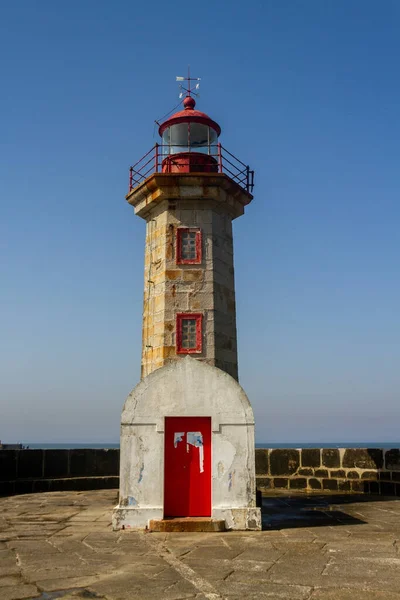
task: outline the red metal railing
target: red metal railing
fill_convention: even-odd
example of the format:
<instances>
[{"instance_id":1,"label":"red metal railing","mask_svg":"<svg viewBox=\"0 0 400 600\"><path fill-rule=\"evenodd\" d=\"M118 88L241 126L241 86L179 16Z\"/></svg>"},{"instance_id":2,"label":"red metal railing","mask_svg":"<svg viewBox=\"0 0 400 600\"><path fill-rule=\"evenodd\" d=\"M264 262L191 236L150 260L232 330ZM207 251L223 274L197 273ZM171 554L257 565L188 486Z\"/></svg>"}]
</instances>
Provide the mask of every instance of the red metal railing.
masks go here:
<instances>
[{"instance_id":1,"label":"red metal railing","mask_svg":"<svg viewBox=\"0 0 400 600\"><path fill-rule=\"evenodd\" d=\"M154 173L179 173L213 172L226 174L241 187L251 194L254 184L254 172L219 143L208 147L208 153L200 152L195 147L189 148L185 146L174 145L172 154L170 146L156 144L136 163L129 169L129 192Z\"/></svg>"}]
</instances>

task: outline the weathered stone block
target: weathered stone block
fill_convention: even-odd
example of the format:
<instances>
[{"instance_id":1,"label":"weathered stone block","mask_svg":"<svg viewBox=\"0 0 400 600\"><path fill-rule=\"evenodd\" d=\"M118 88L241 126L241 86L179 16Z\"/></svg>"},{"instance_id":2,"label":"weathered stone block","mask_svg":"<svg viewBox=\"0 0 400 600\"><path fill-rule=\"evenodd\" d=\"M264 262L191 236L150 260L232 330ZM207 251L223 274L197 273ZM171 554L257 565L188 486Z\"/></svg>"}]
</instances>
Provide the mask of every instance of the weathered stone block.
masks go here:
<instances>
[{"instance_id":1,"label":"weathered stone block","mask_svg":"<svg viewBox=\"0 0 400 600\"><path fill-rule=\"evenodd\" d=\"M379 495L380 493L380 484L377 482L371 481L369 484L369 493Z\"/></svg>"},{"instance_id":2,"label":"weathered stone block","mask_svg":"<svg viewBox=\"0 0 400 600\"><path fill-rule=\"evenodd\" d=\"M81 491L103 489L117 489L119 486L119 477L109 476L111 477L79 477L75 478L53 479L47 480L49 484L49 491Z\"/></svg>"},{"instance_id":3,"label":"weathered stone block","mask_svg":"<svg viewBox=\"0 0 400 600\"><path fill-rule=\"evenodd\" d=\"M177 269L175 270L166 270L165 273L165 278L169 280L175 280L173 281L180 279L182 275L182 271L181 269Z\"/></svg>"},{"instance_id":4,"label":"weathered stone block","mask_svg":"<svg viewBox=\"0 0 400 600\"><path fill-rule=\"evenodd\" d=\"M353 480L349 483L351 483L351 490L354 492L363 493L366 491L368 491L368 487L369 483L368 482L364 482L360 480Z\"/></svg>"},{"instance_id":5,"label":"weathered stone block","mask_svg":"<svg viewBox=\"0 0 400 600\"><path fill-rule=\"evenodd\" d=\"M266 489L271 489L272 487L272 479L267 477L257 477L256 480L256 487L263 490Z\"/></svg>"},{"instance_id":6,"label":"weathered stone block","mask_svg":"<svg viewBox=\"0 0 400 600\"><path fill-rule=\"evenodd\" d=\"M383 451L380 449L353 449L349 448L345 450L342 466L346 468L376 469L382 468L383 464Z\"/></svg>"},{"instance_id":7,"label":"weathered stone block","mask_svg":"<svg viewBox=\"0 0 400 600\"><path fill-rule=\"evenodd\" d=\"M82 477L80 478L50 479L50 491L83 491L89 489L88 485L87 478Z\"/></svg>"},{"instance_id":8,"label":"weathered stone block","mask_svg":"<svg viewBox=\"0 0 400 600\"><path fill-rule=\"evenodd\" d=\"M47 450L44 450L44 478L63 477L68 477L68 462L69 450L64 450L51 449Z\"/></svg>"},{"instance_id":9,"label":"weathered stone block","mask_svg":"<svg viewBox=\"0 0 400 600\"><path fill-rule=\"evenodd\" d=\"M356 471L348 471L347 476L348 479L359 479L360 477L359 473Z\"/></svg>"},{"instance_id":10,"label":"weathered stone block","mask_svg":"<svg viewBox=\"0 0 400 600\"><path fill-rule=\"evenodd\" d=\"M41 479L39 480L35 480L33 483L33 493L46 492L50 491L50 484L51 480L49 479Z\"/></svg>"},{"instance_id":11,"label":"weathered stone block","mask_svg":"<svg viewBox=\"0 0 400 600\"><path fill-rule=\"evenodd\" d=\"M377 471L366 471L362 473L361 478L364 480L376 480L378 479L378 475Z\"/></svg>"},{"instance_id":12,"label":"weathered stone block","mask_svg":"<svg viewBox=\"0 0 400 600\"><path fill-rule=\"evenodd\" d=\"M103 477L99 476L94 478L88 478L88 485L87 489L115 489L119 487L119 477L115 476L109 476Z\"/></svg>"},{"instance_id":13,"label":"weathered stone block","mask_svg":"<svg viewBox=\"0 0 400 600\"><path fill-rule=\"evenodd\" d=\"M338 490L341 491L345 492L350 491L351 487L351 482L347 480L340 480L339 478L338 483Z\"/></svg>"},{"instance_id":14,"label":"weathered stone block","mask_svg":"<svg viewBox=\"0 0 400 600\"><path fill-rule=\"evenodd\" d=\"M329 477L329 473L327 469L317 469L316 471L315 469L314 475L317 477L323 478L324 476L325 478Z\"/></svg>"},{"instance_id":15,"label":"weathered stone block","mask_svg":"<svg viewBox=\"0 0 400 600\"><path fill-rule=\"evenodd\" d=\"M13 481L0 481L0 496L4 496L13 495L15 492L15 482Z\"/></svg>"},{"instance_id":16,"label":"weathered stone block","mask_svg":"<svg viewBox=\"0 0 400 600\"><path fill-rule=\"evenodd\" d=\"M333 478L345 478L346 474L344 470L340 469L338 470L331 470L330 473L330 477Z\"/></svg>"},{"instance_id":17,"label":"weathered stone block","mask_svg":"<svg viewBox=\"0 0 400 600\"><path fill-rule=\"evenodd\" d=\"M162 349L162 355L163 359L172 358L172 357L176 357L176 350L175 346L164 346Z\"/></svg>"},{"instance_id":18,"label":"weathered stone block","mask_svg":"<svg viewBox=\"0 0 400 600\"><path fill-rule=\"evenodd\" d=\"M29 450L17 450L17 474L18 478L39 478L43 476L43 450L27 449ZM16 492L19 493L26 493L24 492Z\"/></svg>"},{"instance_id":19,"label":"weathered stone block","mask_svg":"<svg viewBox=\"0 0 400 600\"><path fill-rule=\"evenodd\" d=\"M322 483L323 487L324 490L328 490L335 491L338 489L338 481L334 479L323 479Z\"/></svg>"},{"instance_id":20,"label":"weathered stone block","mask_svg":"<svg viewBox=\"0 0 400 600\"><path fill-rule=\"evenodd\" d=\"M369 494L370 494L370 481L368 480L364 480L360 482L362 485L362 493Z\"/></svg>"},{"instance_id":21,"label":"weathered stone block","mask_svg":"<svg viewBox=\"0 0 400 600\"><path fill-rule=\"evenodd\" d=\"M288 487L288 478L274 478L273 480L274 488L283 488L287 489Z\"/></svg>"},{"instance_id":22,"label":"weathered stone block","mask_svg":"<svg viewBox=\"0 0 400 600\"><path fill-rule=\"evenodd\" d=\"M307 479L298 477L289 480L289 485L290 489L305 489L307 486Z\"/></svg>"},{"instance_id":23,"label":"weathered stone block","mask_svg":"<svg viewBox=\"0 0 400 600\"><path fill-rule=\"evenodd\" d=\"M309 449L303 449L301 452L301 463L303 467L320 467L321 463L321 453L320 449L316 448Z\"/></svg>"},{"instance_id":24,"label":"weathered stone block","mask_svg":"<svg viewBox=\"0 0 400 600\"><path fill-rule=\"evenodd\" d=\"M321 489L322 487L322 482L318 479L314 478L310 478L308 481L308 484L309 488L314 489Z\"/></svg>"},{"instance_id":25,"label":"weathered stone block","mask_svg":"<svg viewBox=\"0 0 400 600\"><path fill-rule=\"evenodd\" d=\"M299 475L308 476L312 476L314 473L313 469L309 468L300 468L298 469L298 473Z\"/></svg>"},{"instance_id":26,"label":"weathered stone block","mask_svg":"<svg viewBox=\"0 0 400 600\"><path fill-rule=\"evenodd\" d=\"M322 451L322 465L329 468L335 468L340 467L340 457L339 450L337 449L325 449L325 447Z\"/></svg>"},{"instance_id":27,"label":"weathered stone block","mask_svg":"<svg viewBox=\"0 0 400 600\"><path fill-rule=\"evenodd\" d=\"M184 270L183 273L183 281L191 281L189 282L197 281L201 280L203 277L203 271L202 269L194 270L196 269L191 269L189 270Z\"/></svg>"},{"instance_id":28,"label":"weathered stone block","mask_svg":"<svg viewBox=\"0 0 400 600\"><path fill-rule=\"evenodd\" d=\"M119 473L119 449L96 449L96 476L117 476Z\"/></svg>"},{"instance_id":29,"label":"weathered stone block","mask_svg":"<svg viewBox=\"0 0 400 600\"><path fill-rule=\"evenodd\" d=\"M16 450L0 450L0 481L6 481L15 479L17 475L17 467Z\"/></svg>"},{"instance_id":30,"label":"weathered stone block","mask_svg":"<svg viewBox=\"0 0 400 600\"><path fill-rule=\"evenodd\" d=\"M255 448L255 463L256 475L266 475L269 473L268 458L268 449L260 448Z\"/></svg>"},{"instance_id":31,"label":"weathered stone block","mask_svg":"<svg viewBox=\"0 0 400 600\"><path fill-rule=\"evenodd\" d=\"M400 471L400 449L392 449L385 452L385 465L386 469L396 471Z\"/></svg>"},{"instance_id":32,"label":"weathered stone block","mask_svg":"<svg viewBox=\"0 0 400 600\"><path fill-rule=\"evenodd\" d=\"M33 492L33 488L34 482L33 480L20 479L22 480L17 480L15 481L14 492L16 494L28 494Z\"/></svg>"},{"instance_id":33,"label":"weathered stone block","mask_svg":"<svg viewBox=\"0 0 400 600\"><path fill-rule=\"evenodd\" d=\"M94 476L96 473L96 450L92 449L71 449L70 452L70 477L83 477Z\"/></svg>"},{"instance_id":34,"label":"weathered stone block","mask_svg":"<svg viewBox=\"0 0 400 600\"><path fill-rule=\"evenodd\" d=\"M384 482L384 481L380 483L381 495L391 496L395 496L396 494L396 484L395 484L391 482Z\"/></svg>"},{"instance_id":35,"label":"weathered stone block","mask_svg":"<svg viewBox=\"0 0 400 600\"><path fill-rule=\"evenodd\" d=\"M296 472L300 464L299 451L295 449L275 449L270 452L269 461L270 459L270 471L271 475L291 475Z\"/></svg>"}]
</instances>

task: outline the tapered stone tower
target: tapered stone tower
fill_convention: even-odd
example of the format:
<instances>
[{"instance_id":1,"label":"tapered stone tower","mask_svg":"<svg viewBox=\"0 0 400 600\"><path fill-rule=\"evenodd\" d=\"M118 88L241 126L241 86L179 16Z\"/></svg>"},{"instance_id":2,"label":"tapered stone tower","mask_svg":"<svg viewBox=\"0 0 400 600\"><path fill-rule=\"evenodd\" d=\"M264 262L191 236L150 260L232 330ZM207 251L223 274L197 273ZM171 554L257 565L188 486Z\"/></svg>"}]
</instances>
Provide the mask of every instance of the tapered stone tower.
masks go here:
<instances>
[{"instance_id":1,"label":"tapered stone tower","mask_svg":"<svg viewBox=\"0 0 400 600\"><path fill-rule=\"evenodd\" d=\"M146 220L146 234L142 358L142 380L127 399L122 413L121 440L120 500L113 517L114 528L131 527L157 527L162 518L203 517L215 523L210 526L238 529L260 529L260 511L255 504L254 427L253 410L238 381L232 220L243 214L245 206L252 200L253 172L219 144L220 126L205 114L195 109L195 100L190 93L190 79L182 109L159 126L162 144L157 144L130 171L130 188L126 199L134 208L136 214Z\"/></svg>"}]
</instances>

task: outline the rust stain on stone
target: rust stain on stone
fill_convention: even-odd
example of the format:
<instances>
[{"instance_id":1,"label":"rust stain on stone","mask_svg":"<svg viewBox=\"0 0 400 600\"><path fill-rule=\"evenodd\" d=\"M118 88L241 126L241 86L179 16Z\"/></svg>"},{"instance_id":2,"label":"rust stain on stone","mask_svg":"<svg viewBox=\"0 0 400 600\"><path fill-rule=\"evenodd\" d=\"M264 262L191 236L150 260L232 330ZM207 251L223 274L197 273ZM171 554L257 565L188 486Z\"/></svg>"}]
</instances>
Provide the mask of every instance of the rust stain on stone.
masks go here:
<instances>
[{"instance_id":1,"label":"rust stain on stone","mask_svg":"<svg viewBox=\"0 0 400 600\"><path fill-rule=\"evenodd\" d=\"M170 260L172 260L174 255L174 238L175 240L174 231L174 226L171 222L168 226L166 234L167 239L166 250L166 258Z\"/></svg>"},{"instance_id":2,"label":"rust stain on stone","mask_svg":"<svg viewBox=\"0 0 400 600\"><path fill-rule=\"evenodd\" d=\"M164 359L176 356L175 346L164 346L162 349L162 355Z\"/></svg>"},{"instance_id":3,"label":"rust stain on stone","mask_svg":"<svg viewBox=\"0 0 400 600\"><path fill-rule=\"evenodd\" d=\"M179 270L166 270L165 274L167 279L171 280L175 280L181 277L181 271Z\"/></svg>"},{"instance_id":4,"label":"rust stain on stone","mask_svg":"<svg viewBox=\"0 0 400 600\"><path fill-rule=\"evenodd\" d=\"M201 270L186 270L184 271L183 272L183 280L186 281L198 281L202 279L203 275L203 271Z\"/></svg>"}]
</instances>

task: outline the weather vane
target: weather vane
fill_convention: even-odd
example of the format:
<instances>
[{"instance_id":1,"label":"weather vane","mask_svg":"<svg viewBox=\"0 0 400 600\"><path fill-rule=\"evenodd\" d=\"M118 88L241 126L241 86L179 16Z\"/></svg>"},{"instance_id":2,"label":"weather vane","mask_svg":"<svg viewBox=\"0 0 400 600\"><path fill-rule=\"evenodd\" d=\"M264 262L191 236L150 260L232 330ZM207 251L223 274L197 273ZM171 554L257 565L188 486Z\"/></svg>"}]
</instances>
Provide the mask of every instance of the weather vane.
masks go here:
<instances>
[{"instance_id":1,"label":"weather vane","mask_svg":"<svg viewBox=\"0 0 400 600\"><path fill-rule=\"evenodd\" d=\"M154 121L160 127L160 121L162 121L181 105L181 101L185 93L190 97L194 96L199 97L200 95L198 91L200 87L200 83L201 79L197 78L190 77L190 66L188 66L188 77L176 76L176 82L185 82L185 84L180 83L179 86L180 91L179 96L179 103L172 109L160 119ZM155 133L155 129L153 135L153 137Z\"/></svg>"},{"instance_id":2,"label":"weather vane","mask_svg":"<svg viewBox=\"0 0 400 600\"><path fill-rule=\"evenodd\" d=\"M180 100L186 91L190 98L191 95L199 96L198 92L192 90L199 90L201 78L196 78L190 77L190 65L188 68L188 77L177 76L176 79L177 82L188 82L185 85L181 84L179 86L180 90L182 90L179 95ZM191 83L191 82L196 82L193 89Z\"/></svg>"}]
</instances>

